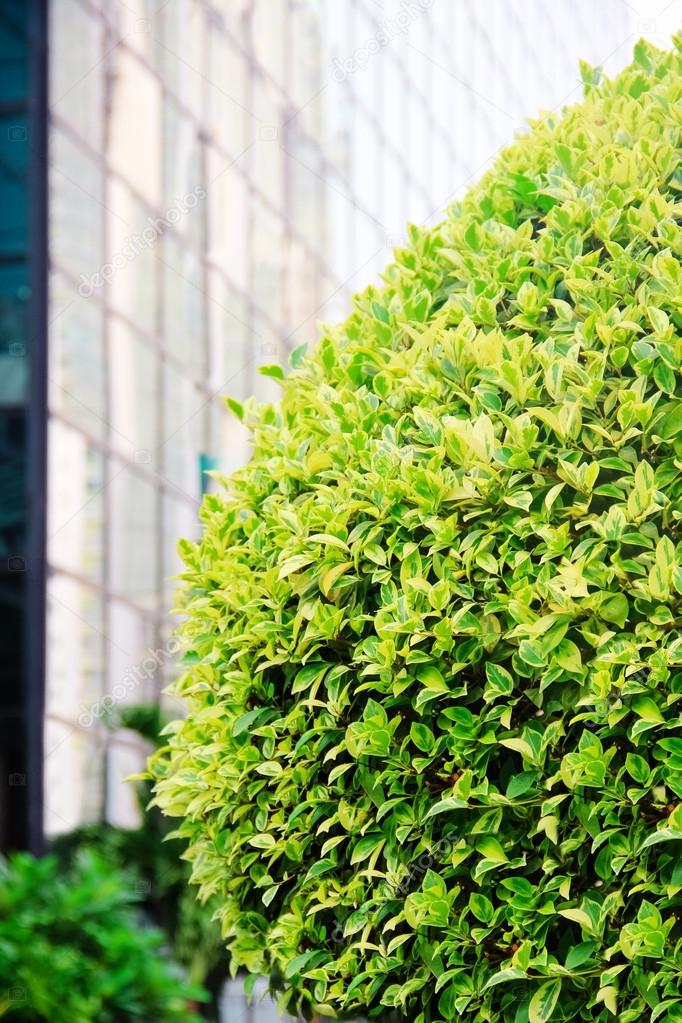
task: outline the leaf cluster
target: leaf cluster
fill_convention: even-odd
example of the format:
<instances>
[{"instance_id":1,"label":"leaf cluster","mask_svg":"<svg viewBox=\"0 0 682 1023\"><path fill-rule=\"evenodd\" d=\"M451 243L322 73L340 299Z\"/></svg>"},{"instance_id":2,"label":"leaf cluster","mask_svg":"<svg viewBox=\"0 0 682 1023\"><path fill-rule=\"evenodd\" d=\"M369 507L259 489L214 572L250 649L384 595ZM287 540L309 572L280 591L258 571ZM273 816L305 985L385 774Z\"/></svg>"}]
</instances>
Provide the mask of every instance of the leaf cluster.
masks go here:
<instances>
[{"instance_id":1,"label":"leaf cluster","mask_svg":"<svg viewBox=\"0 0 682 1023\"><path fill-rule=\"evenodd\" d=\"M150 1023L194 1023L199 1019L189 1007L189 1000L203 997L202 992L186 984L164 952L162 932L140 924L134 901L133 888L100 857L83 851L68 874L61 871L56 856L37 859L22 853L0 864L0 1017L18 1023L92 1023Z\"/></svg>"}]
</instances>

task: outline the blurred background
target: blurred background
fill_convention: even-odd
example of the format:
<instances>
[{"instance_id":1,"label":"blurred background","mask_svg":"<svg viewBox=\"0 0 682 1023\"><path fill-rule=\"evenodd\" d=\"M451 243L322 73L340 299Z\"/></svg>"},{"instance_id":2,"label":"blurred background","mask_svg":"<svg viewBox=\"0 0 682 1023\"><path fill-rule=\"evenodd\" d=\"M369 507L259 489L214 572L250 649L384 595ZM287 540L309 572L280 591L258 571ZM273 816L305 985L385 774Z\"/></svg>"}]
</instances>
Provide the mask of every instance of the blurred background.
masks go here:
<instances>
[{"instance_id":1,"label":"blurred background","mask_svg":"<svg viewBox=\"0 0 682 1023\"><path fill-rule=\"evenodd\" d=\"M0 6L1 89L0 394L1 507L0 522L0 644L2 653L0 847L41 849L45 840L95 821L134 827L140 813L134 791L121 780L140 765L147 747L135 730L107 725L111 712L131 704L174 703L161 693L176 672L172 616L177 538L195 536L201 492L211 485L206 469L232 470L248 456L247 438L225 409L223 396L276 398L276 385L258 367L286 362L291 349L316 337L318 321L336 321L349 311L352 292L377 279L410 222L432 222L479 177L498 151L541 109L556 110L580 99L579 58L613 73L629 62L635 41L642 35L665 47L682 19L680 0L160 0L4 0Z\"/></svg>"}]
</instances>

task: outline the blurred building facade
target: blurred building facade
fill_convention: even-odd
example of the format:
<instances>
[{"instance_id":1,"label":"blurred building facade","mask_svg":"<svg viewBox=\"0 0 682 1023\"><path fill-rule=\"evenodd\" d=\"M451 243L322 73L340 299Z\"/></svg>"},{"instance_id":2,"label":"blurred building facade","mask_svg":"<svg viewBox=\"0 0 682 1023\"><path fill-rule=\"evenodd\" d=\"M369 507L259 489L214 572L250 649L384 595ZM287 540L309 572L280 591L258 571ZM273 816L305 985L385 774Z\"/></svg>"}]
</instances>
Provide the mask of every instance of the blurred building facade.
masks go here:
<instances>
[{"instance_id":1,"label":"blurred building facade","mask_svg":"<svg viewBox=\"0 0 682 1023\"><path fill-rule=\"evenodd\" d=\"M49 163L49 285L47 290L46 621L32 624L45 635L44 826L49 835L102 816L123 823L132 811L119 779L138 764L140 753L131 737L104 728L107 711L122 704L157 699L176 671L171 631L177 537L196 535L198 508L211 466L230 471L248 456L247 439L224 409L224 395L276 397L276 384L257 372L264 364L285 363L290 349L315 338L317 320L338 320L350 307L351 292L377 278L409 221L427 222L466 190L531 114L580 100L579 57L615 72L627 62L638 35L664 39L668 24L645 3L524 0L49 0ZM30 329L17 319L23 278L13 276L30 236L12 237L10 227L3 236L3 345L17 344ZM26 150L12 149L11 130L22 125L19 93L5 110L3 188L27 194ZM11 42L11 12L33 5L9 0L0 9L0 27ZM5 535L5 557L20 556L21 538ZM3 414L17 405L17 394L2 392ZM27 359L26 381L40 374L40 364ZM24 689L38 668L22 667ZM4 359L18 380L25 369Z\"/></svg>"}]
</instances>

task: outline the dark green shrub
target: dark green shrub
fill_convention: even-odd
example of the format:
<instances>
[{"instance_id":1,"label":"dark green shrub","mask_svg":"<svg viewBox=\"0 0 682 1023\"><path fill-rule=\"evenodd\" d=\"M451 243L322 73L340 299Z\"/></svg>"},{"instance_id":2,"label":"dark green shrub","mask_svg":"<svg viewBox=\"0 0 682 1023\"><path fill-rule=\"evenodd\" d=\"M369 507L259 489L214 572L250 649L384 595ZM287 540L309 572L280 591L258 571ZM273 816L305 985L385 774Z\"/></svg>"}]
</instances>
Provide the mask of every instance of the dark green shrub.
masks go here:
<instances>
[{"instance_id":1,"label":"dark green shrub","mask_svg":"<svg viewBox=\"0 0 682 1023\"><path fill-rule=\"evenodd\" d=\"M132 886L94 854L82 853L69 873L61 874L56 856L37 859L22 853L0 864L0 1016L17 1023L141 1023L197 1023L198 1018L189 1008L188 1000L203 996L201 990L187 986L163 952L161 932L142 925L135 910Z\"/></svg>"},{"instance_id":2,"label":"dark green shrub","mask_svg":"<svg viewBox=\"0 0 682 1023\"><path fill-rule=\"evenodd\" d=\"M286 1004L324 1015L398 1012L411 1023L428 1021L665 1020L682 1020L682 866L681 609L682 351L681 57L638 44L633 65L612 82L585 68L585 102L534 124L436 229L411 231L379 289L368 288L345 323L326 329L311 355L295 354L277 406L232 405L253 431L253 458L203 507L204 533L199 545L185 543L186 670L176 686L190 709L152 765L159 805L182 821L197 884L221 897L224 928L234 963L271 975Z\"/></svg>"}]
</instances>

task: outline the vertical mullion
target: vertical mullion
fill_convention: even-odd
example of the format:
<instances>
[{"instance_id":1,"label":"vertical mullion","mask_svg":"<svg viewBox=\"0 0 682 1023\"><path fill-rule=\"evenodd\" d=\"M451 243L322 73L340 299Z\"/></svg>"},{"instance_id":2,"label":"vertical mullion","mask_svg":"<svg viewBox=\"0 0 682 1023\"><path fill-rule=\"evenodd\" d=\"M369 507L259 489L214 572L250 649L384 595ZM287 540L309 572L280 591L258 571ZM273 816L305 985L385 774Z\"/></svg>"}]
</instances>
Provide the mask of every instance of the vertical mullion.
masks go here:
<instances>
[{"instance_id":1,"label":"vertical mullion","mask_svg":"<svg viewBox=\"0 0 682 1023\"><path fill-rule=\"evenodd\" d=\"M48 137L48 51L47 47L48 15L47 0L32 0L29 15L30 64L29 69L29 127L32 150L29 184L31 214L29 252L29 271L33 300L30 307L30 376L28 404L27 458L28 462L27 527L28 564L23 661L25 673L25 723L27 779L25 836L27 849L37 854L42 851L44 839L44 766L43 762L46 655L46 531L48 375Z\"/></svg>"},{"instance_id":2,"label":"vertical mullion","mask_svg":"<svg viewBox=\"0 0 682 1023\"><path fill-rule=\"evenodd\" d=\"M104 308L102 320L102 356L104 371L104 451L103 527L102 546L103 629L104 637L108 638L112 621L111 608L111 551L113 535L112 524L113 501L108 481L113 469L111 415L112 406L111 393L110 311L112 307L109 282L105 282L102 292ZM109 246L109 227L107 215L111 177L109 145L110 137L109 124L105 121L100 142L104 158L101 162L102 204L101 215L102 237L102 251L98 254L102 265L106 262ZM106 728L103 743L100 813L103 820L107 821L109 808L107 804L110 736ZM110 691L111 677L107 639L101 638L101 675L102 695ZM104 81L104 117L108 118L112 110L112 96L113 80L110 68L111 56L105 56ZM103 19L103 30L100 36L104 49L104 54L108 54L115 35L115 29L104 15L97 15Z\"/></svg>"}]
</instances>

